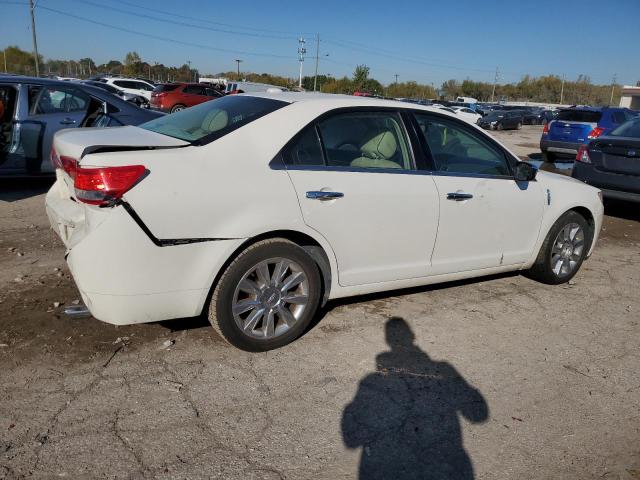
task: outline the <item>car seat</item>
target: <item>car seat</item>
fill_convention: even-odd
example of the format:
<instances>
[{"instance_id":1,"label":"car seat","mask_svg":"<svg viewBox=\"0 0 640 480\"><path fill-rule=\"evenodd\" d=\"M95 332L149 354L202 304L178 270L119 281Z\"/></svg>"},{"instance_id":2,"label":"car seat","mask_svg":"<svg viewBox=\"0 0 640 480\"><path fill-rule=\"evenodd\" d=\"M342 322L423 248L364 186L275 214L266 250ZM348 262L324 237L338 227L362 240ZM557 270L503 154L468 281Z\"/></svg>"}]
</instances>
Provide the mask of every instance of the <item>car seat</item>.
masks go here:
<instances>
[{"instance_id":1,"label":"car seat","mask_svg":"<svg viewBox=\"0 0 640 480\"><path fill-rule=\"evenodd\" d=\"M349 164L353 167L370 168L388 168L399 169L403 167L396 162L390 160L396 154L397 148L397 142L395 136L392 132L387 130L379 133L365 143L360 147L361 157L355 159Z\"/></svg>"}]
</instances>

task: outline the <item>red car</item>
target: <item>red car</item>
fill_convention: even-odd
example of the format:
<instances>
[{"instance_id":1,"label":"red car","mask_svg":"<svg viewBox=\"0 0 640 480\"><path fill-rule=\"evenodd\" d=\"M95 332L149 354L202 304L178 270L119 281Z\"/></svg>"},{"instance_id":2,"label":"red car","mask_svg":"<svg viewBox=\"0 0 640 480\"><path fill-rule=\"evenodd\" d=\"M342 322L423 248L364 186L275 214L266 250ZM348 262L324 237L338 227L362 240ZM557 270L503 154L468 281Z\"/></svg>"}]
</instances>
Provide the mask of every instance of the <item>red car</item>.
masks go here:
<instances>
[{"instance_id":1,"label":"red car","mask_svg":"<svg viewBox=\"0 0 640 480\"><path fill-rule=\"evenodd\" d=\"M151 108L167 112L173 113L198 104L223 96L223 94L214 88L202 84L194 83L170 83L158 85L152 92L150 102Z\"/></svg>"}]
</instances>

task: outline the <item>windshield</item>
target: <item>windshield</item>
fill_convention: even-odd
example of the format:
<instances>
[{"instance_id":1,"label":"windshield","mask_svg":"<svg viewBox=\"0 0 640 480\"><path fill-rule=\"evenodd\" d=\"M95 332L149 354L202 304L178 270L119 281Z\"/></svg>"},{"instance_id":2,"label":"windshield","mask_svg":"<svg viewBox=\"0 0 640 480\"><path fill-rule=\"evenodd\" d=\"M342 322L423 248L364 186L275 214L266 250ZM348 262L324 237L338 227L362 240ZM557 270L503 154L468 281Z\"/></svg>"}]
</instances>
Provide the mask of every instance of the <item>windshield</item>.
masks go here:
<instances>
[{"instance_id":1,"label":"windshield","mask_svg":"<svg viewBox=\"0 0 640 480\"><path fill-rule=\"evenodd\" d=\"M218 99L212 100L178 112L158 118L140 125L142 128L189 142L208 143L288 104L286 102L265 98L246 96L227 96Z\"/></svg>"},{"instance_id":2,"label":"windshield","mask_svg":"<svg viewBox=\"0 0 640 480\"><path fill-rule=\"evenodd\" d=\"M611 131L609 135L614 136L627 137L640 138L640 117L637 117L631 120L630 120Z\"/></svg>"}]
</instances>

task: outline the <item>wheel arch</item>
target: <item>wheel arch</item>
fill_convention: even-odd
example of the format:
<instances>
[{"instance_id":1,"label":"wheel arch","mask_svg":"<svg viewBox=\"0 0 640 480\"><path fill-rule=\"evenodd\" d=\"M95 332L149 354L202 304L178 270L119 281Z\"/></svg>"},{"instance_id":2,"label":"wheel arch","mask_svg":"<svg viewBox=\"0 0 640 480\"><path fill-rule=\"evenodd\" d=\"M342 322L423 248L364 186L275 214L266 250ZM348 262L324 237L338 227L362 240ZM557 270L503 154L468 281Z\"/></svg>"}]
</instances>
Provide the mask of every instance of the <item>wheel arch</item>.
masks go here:
<instances>
[{"instance_id":1,"label":"wheel arch","mask_svg":"<svg viewBox=\"0 0 640 480\"><path fill-rule=\"evenodd\" d=\"M333 252L327 252L328 246L323 246L319 240L306 233L294 230L282 229L280 230L274 230L258 234L247 239L232 252L222 265L216 274L212 283L201 311L202 313L209 303L213 292L221 277L231 262L243 251L252 245L263 240L279 238L288 240L304 249L316 263L320 271L322 294L321 306L323 306L329 298L334 274L337 276L337 272L334 273L329 254Z\"/></svg>"}]
</instances>

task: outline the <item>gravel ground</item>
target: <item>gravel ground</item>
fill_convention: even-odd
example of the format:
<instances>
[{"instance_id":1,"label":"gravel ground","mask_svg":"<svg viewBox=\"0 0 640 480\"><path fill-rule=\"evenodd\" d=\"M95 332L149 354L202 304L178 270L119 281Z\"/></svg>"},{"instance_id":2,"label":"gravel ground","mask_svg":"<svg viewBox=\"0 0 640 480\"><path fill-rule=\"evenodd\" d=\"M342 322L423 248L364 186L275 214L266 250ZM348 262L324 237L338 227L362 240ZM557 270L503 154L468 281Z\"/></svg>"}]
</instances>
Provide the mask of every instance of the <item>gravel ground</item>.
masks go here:
<instances>
[{"instance_id":1,"label":"gravel ground","mask_svg":"<svg viewBox=\"0 0 640 480\"><path fill-rule=\"evenodd\" d=\"M7 182L0 189L0 478L104 478L347 479L351 478L604 479L640 479L640 215L635 205L608 205L603 234L594 254L570 285L547 287L515 274L393 292L330 303L309 332L287 348L253 355L228 347L201 318L117 328L91 319L66 319L61 310L79 298L63 259L64 248L48 227L43 208L45 184L25 183L9 188ZM505 141L536 151L512 132L498 132ZM448 471L446 463L454 463L458 470Z\"/></svg>"}]
</instances>

